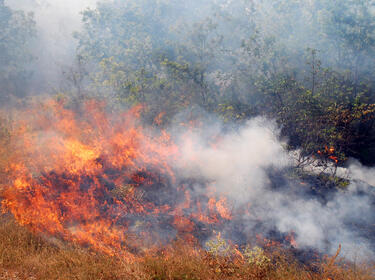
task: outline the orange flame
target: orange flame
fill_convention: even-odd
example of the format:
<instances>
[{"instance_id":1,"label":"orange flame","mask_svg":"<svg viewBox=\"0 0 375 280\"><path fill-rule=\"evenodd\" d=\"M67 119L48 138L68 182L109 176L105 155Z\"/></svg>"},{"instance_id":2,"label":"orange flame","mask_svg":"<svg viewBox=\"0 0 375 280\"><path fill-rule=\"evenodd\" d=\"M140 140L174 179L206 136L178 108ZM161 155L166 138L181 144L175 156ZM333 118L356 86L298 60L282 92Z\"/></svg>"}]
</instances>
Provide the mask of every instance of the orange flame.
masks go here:
<instances>
[{"instance_id":1,"label":"orange flame","mask_svg":"<svg viewBox=\"0 0 375 280\"><path fill-rule=\"evenodd\" d=\"M335 151L336 151L334 147L330 146L332 147L325 146L325 148L323 152L320 150L317 151L317 153L321 156L325 156L332 160L337 164L339 163L339 159L338 157L334 155Z\"/></svg>"},{"instance_id":2,"label":"orange flame","mask_svg":"<svg viewBox=\"0 0 375 280\"><path fill-rule=\"evenodd\" d=\"M152 133L138 123L140 107L115 115L107 114L105 104L92 100L85 103L81 109L76 111L68 109L68 105L54 101L47 101L23 113L17 112L19 117L15 125L14 155L8 169L11 183L3 191L2 208L11 212L19 223L38 233L45 233L88 246L111 255L122 255L132 259L131 248L144 244L146 239L156 242L163 239L150 229L153 223L148 220L162 221L160 227L173 227L177 234L188 240L194 241L194 233L198 222L208 225L233 218L226 198L215 199L215 194L200 198L192 197L189 188L183 185L176 187L177 182L172 164L179 156L179 151L166 131ZM178 202L163 198L153 192L161 189L163 194L174 192Z\"/></svg>"}]
</instances>

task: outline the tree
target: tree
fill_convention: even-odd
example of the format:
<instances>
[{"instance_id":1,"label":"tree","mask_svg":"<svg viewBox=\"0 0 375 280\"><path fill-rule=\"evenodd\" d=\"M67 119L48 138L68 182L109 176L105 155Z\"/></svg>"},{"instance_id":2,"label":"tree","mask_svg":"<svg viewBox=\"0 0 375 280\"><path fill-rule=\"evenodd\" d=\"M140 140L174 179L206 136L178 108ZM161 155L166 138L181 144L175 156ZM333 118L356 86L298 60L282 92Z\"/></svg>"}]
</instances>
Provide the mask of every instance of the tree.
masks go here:
<instances>
[{"instance_id":1,"label":"tree","mask_svg":"<svg viewBox=\"0 0 375 280\"><path fill-rule=\"evenodd\" d=\"M27 88L27 82L31 75L31 72L28 67L33 58L30 49L31 42L36 35L35 23L32 14L26 14L21 11L14 11L5 5L4 0L0 0L0 28L1 32L0 37L0 83L1 87L0 92L0 98L3 99L12 95L19 96L24 96Z\"/></svg>"},{"instance_id":2,"label":"tree","mask_svg":"<svg viewBox=\"0 0 375 280\"><path fill-rule=\"evenodd\" d=\"M195 103L206 108L213 99L206 79L211 64L213 51L221 39L214 34L215 24L208 20L201 20L197 15L198 23L191 26L187 23L191 18L193 13L188 12L197 8L191 3L182 3L178 1L161 1L151 0L135 1L118 0L113 2L100 3L95 10L86 10L83 14L84 30L75 35L79 42L78 54L88 63L93 65L94 71L90 74L95 86L100 92L113 96L118 101L128 104L144 103L144 111L152 112L149 118L165 110L168 116L176 113L182 108Z\"/></svg>"},{"instance_id":3,"label":"tree","mask_svg":"<svg viewBox=\"0 0 375 280\"><path fill-rule=\"evenodd\" d=\"M375 51L375 1L371 0L348 0L346 1L329 1L325 4L326 8L322 22L322 29L328 40L332 43L335 50L337 50L335 55L336 59L336 66L344 70L349 70L353 76L355 87L359 85L360 80L366 77L373 81L374 76L373 71L373 67Z\"/></svg>"}]
</instances>

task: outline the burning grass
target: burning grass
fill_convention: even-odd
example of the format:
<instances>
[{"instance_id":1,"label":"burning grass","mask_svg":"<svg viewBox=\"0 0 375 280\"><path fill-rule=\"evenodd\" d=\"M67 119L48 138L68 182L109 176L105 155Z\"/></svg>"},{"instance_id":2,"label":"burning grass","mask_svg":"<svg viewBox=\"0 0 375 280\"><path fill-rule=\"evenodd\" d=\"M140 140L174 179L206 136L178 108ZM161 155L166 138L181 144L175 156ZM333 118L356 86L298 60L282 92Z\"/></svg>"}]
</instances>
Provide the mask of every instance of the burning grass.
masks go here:
<instances>
[{"instance_id":1,"label":"burning grass","mask_svg":"<svg viewBox=\"0 0 375 280\"><path fill-rule=\"evenodd\" d=\"M10 216L2 216L0 220L0 279L139 279L198 279L202 280L223 279L297 279L320 280L324 279L345 280L366 280L374 279L374 267L363 265L342 262L337 257L324 258L321 262L308 265L302 265L286 251L274 249L272 253L260 251L251 257L241 256L237 254L225 255L215 254L199 248L188 245L184 242L178 241L162 249L138 258L133 262L127 262L120 258L110 256L64 242L57 239L50 239L32 234L26 229L16 224Z\"/></svg>"}]
</instances>

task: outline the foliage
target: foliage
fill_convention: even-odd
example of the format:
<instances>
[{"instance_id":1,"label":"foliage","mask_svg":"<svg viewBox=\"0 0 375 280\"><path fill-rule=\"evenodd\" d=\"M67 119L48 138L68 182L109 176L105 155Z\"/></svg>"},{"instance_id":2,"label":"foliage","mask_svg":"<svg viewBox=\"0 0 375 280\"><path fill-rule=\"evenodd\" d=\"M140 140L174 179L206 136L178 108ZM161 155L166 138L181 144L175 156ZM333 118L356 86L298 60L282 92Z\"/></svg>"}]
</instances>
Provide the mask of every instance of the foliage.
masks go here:
<instances>
[{"instance_id":1,"label":"foliage","mask_svg":"<svg viewBox=\"0 0 375 280\"><path fill-rule=\"evenodd\" d=\"M151 123L162 114L165 126L172 121L175 115L187 108L197 106L220 115L227 122L240 122L260 114L275 119L281 128L282 136L288 139L289 149L300 149L302 157L315 157L323 164L344 165L349 157L356 157L366 164L375 164L375 149L372 144L375 139L375 76L373 71L375 43L375 17L374 0L353 1L303 0L229 1L195 1L184 2L173 0L116 0L99 2L95 9L87 9L82 14L83 30L74 34L78 43L76 68L64 73L68 83L72 85L81 100L88 94L103 96L112 101L114 106L129 106L141 104L144 120ZM29 75L26 66L31 57L27 50L30 39L35 33L32 15L12 11L1 1L1 28L5 31L0 39L0 71L4 93L21 94L26 83L17 82Z\"/></svg>"},{"instance_id":2,"label":"foliage","mask_svg":"<svg viewBox=\"0 0 375 280\"><path fill-rule=\"evenodd\" d=\"M244 254L245 258L246 256L246 261L250 264L255 264L256 266L263 267L269 265L270 261L270 260L265 254L263 249L257 246L252 249L249 247L246 248Z\"/></svg>"},{"instance_id":3,"label":"foliage","mask_svg":"<svg viewBox=\"0 0 375 280\"><path fill-rule=\"evenodd\" d=\"M207 251L211 254L215 256L224 256L229 254L231 249L230 247L224 239L222 238L220 232L216 237L216 238L206 242Z\"/></svg>"},{"instance_id":4,"label":"foliage","mask_svg":"<svg viewBox=\"0 0 375 280\"><path fill-rule=\"evenodd\" d=\"M1 32L0 37L0 82L1 86L0 93L0 100L12 95L23 96L26 90L26 82L30 77L31 73L27 66L33 58L30 50L31 48L31 43L36 34L35 23L32 14L26 14L21 11L14 11L5 5L4 0L0 0L0 28Z\"/></svg>"},{"instance_id":5,"label":"foliage","mask_svg":"<svg viewBox=\"0 0 375 280\"><path fill-rule=\"evenodd\" d=\"M282 135L289 139L290 149L300 149L303 156L314 156L337 165L344 164L348 157L355 157L367 164L374 164L372 143L374 139L374 79L373 72L370 68L374 57L372 53L375 46L373 1L340 1L340 5L334 1L279 1L265 1L254 8L248 7L251 18L253 34L244 39L241 46L242 52L237 53L236 67L228 80L224 89L227 96L221 103L217 111L227 120L239 120L262 114L276 119L282 129ZM321 152L328 149L335 152ZM299 23L290 26L290 22ZM267 12L258 16L263 10Z\"/></svg>"}]
</instances>

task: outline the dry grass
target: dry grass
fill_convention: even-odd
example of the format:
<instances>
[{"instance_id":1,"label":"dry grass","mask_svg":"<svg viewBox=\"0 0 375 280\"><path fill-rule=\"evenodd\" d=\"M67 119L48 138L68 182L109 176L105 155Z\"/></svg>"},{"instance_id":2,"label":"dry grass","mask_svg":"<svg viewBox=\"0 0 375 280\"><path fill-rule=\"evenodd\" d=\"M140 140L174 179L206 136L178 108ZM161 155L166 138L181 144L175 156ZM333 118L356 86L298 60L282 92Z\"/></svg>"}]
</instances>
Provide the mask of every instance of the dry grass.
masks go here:
<instances>
[{"instance_id":1,"label":"dry grass","mask_svg":"<svg viewBox=\"0 0 375 280\"><path fill-rule=\"evenodd\" d=\"M336 265L336 258L330 258L310 268L302 266L286 254L280 251L267 255L266 262L262 263L250 262L238 257L228 257L216 256L205 251L192 248L179 242L155 254L141 258L137 262L130 264L116 258L103 255L86 249L65 244L58 241L35 236L22 227L14 223L10 217L1 216L0 221L0 279L124 279L187 279L191 280L253 279L270 279L291 280L295 279L318 280L366 280L375 279L374 272L374 267L349 264L343 265Z\"/></svg>"},{"instance_id":2,"label":"dry grass","mask_svg":"<svg viewBox=\"0 0 375 280\"><path fill-rule=\"evenodd\" d=\"M61 243L53 241L47 241L40 237L36 237L23 228L15 224L11 219L2 217L0 224L0 276L7 273L13 275L16 273L18 278L13 279L115 279L147 279L141 271L137 271L137 266L131 266L124 263L117 259L94 253L88 250L77 247L67 246Z\"/></svg>"}]
</instances>

